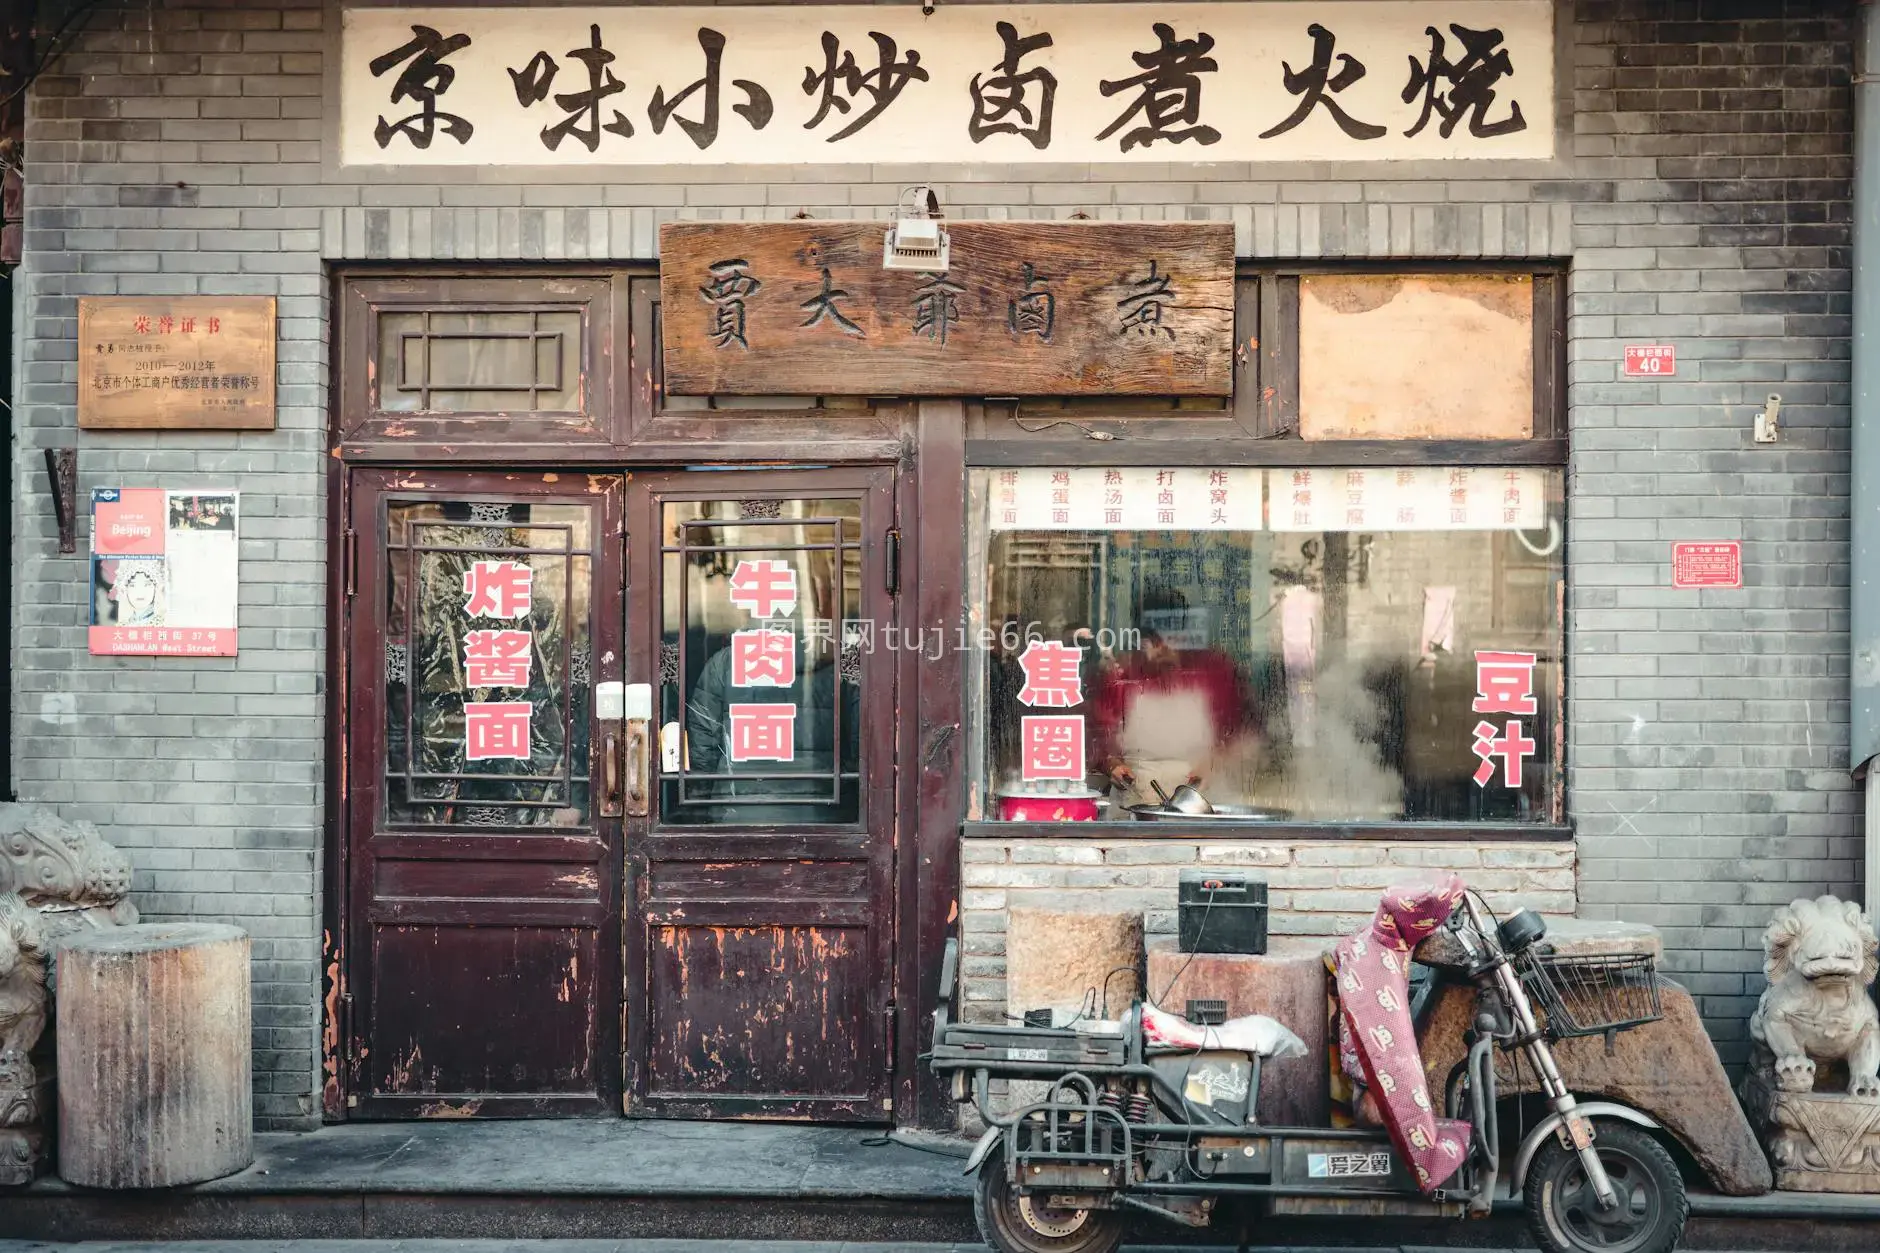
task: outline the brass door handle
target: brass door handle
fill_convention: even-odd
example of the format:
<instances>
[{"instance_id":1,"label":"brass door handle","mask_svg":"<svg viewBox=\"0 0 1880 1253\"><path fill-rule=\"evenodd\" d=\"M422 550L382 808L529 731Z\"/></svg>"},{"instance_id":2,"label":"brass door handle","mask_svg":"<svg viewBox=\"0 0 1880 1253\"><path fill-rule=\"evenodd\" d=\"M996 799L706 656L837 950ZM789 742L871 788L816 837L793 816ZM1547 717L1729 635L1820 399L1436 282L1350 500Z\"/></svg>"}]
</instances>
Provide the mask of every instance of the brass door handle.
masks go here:
<instances>
[{"instance_id":1,"label":"brass door handle","mask_svg":"<svg viewBox=\"0 0 1880 1253\"><path fill-rule=\"evenodd\" d=\"M602 811L604 815L617 816L620 812L619 775L619 746L617 734L609 730L603 737L602 753L603 773Z\"/></svg>"},{"instance_id":2,"label":"brass door handle","mask_svg":"<svg viewBox=\"0 0 1880 1253\"><path fill-rule=\"evenodd\" d=\"M626 811L630 816L643 817L649 813L649 777L650 773L648 719L634 718L626 722L626 740L625 751L627 771L626 794Z\"/></svg>"}]
</instances>

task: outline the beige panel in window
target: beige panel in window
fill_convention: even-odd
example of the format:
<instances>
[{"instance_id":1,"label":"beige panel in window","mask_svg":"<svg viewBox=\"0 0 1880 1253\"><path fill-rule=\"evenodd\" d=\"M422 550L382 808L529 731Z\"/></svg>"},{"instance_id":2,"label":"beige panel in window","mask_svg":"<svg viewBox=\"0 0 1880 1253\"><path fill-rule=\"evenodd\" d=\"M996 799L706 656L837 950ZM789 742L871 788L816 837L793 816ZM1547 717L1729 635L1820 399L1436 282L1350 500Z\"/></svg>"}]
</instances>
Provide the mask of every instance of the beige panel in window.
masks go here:
<instances>
[{"instance_id":1,"label":"beige panel in window","mask_svg":"<svg viewBox=\"0 0 1880 1253\"><path fill-rule=\"evenodd\" d=\"M1517 439L1533 437L1533 294L1531 277L1523 275L1313 275L1300 279L1300 436L1306 439Z\"/></svg>"}]
</instances>

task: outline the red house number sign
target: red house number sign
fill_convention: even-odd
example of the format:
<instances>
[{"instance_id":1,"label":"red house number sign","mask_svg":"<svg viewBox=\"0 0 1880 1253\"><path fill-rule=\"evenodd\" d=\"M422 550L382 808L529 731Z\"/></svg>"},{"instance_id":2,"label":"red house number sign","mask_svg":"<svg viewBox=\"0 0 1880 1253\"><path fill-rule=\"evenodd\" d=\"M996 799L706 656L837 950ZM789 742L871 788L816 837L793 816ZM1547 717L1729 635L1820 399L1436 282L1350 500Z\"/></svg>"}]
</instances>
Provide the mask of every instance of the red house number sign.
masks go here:
<instances>
[{"instance_id":1,"label":"red house number sign","mask_svg":"<svg viewBox=\"0 0 1880 1253\"><path fill-rule=\"evenodd\" d=\"M1624 346L1623 365L1623 375L1633 377L1670 377L1676 374L1676 351L1674 345L1637 345L1629 344Z\"/></svg>"},{"instance_id":2,"label":"red house number sign","mask_svg":"<svg viewBox=\"0 0 1880 1253\"><path fill-rule=\"evenodd\" d=\"M1672 569L1674 588L1742 588L1742 550L1740 541L1721 542L1678 542L1673 544Z\"/></svg>"}]
</instances>

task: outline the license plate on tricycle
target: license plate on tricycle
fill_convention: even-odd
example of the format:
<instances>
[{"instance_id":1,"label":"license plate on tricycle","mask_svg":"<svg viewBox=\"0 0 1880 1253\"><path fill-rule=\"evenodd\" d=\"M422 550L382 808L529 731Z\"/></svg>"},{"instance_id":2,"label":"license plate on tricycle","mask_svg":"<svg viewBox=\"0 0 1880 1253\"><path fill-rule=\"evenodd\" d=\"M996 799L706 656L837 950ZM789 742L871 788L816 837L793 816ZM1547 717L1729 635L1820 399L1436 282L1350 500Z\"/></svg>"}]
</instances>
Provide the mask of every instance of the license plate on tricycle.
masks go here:
<instances>
[{"instance_id":1,"label":"license plate on tricycle","mask_svg":"<svg viewBox=\"0 0 1880 1253\"><path fill-rule=\"evenodd\" d=\"M1576 1114L1567 1117L1563 1127L1564 1137L1575 1151L1580 1151L1591 1147L1595 1139L1591 1121Z\"/></svg>"}]
</instances>

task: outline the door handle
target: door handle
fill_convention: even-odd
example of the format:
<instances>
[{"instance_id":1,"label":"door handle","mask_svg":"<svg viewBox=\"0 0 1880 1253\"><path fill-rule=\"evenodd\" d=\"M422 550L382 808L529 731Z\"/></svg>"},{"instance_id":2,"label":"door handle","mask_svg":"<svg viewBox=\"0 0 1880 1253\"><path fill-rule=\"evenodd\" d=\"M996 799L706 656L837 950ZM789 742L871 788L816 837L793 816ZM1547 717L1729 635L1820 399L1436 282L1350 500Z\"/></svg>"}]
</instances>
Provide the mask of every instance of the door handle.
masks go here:
<instances>
[{"instance_id":1,"label":"door handle","mask_svg":"<svg viewBox=\"0 0 1880 1253\"><path fill-rule=\"evenodd\" d=\"M625 808L628 816L643 817L649 813L650 782L650 748L649 719L632 717L625 722L626 734L625 754L627 774Z\"/></svg>"},{"instance_id":2,"label":"door handle","mask_svg":"<svg viewBox=\"0 0 1880 1253\"><path fill-rule=\"evenodd\" d=\"M619 782L619 739L616 733L610 730L604 734L602 747L603 787L601 801L601 811L604 816L617 816L621 813Z\"/></svg>"}]
</instances>

